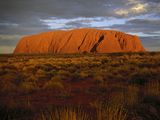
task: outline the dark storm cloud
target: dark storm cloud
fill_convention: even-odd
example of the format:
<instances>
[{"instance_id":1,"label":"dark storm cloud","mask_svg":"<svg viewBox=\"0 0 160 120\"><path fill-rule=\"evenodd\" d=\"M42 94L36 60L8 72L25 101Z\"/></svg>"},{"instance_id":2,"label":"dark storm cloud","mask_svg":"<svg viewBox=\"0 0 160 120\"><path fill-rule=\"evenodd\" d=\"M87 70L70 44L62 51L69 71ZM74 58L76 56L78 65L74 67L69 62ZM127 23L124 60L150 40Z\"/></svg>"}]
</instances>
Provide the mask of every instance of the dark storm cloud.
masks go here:
<instances>
[{"instance_id":1,"label":"dark storm cloud","mask_svg":"<svg viewBox=\"0 0 160 120\"><path fill-rule=\"evenodd\" d=\"M116 29L128 32L140 32L149 35L142 41L148 41L145 39L149 38L150 40L153 39L153 41L160 41L150 36L158 36L160 29L159 23L160 19L160 0L1 0L0 3L0 47L9 46L15 47L16 44L19 38L24 35L37 33L54 29L68 29L84 27L107 28ZM140 19L135 17L142 16ZM143 18L146 14L148 17ZM147 46L150 42L146 42ZM79 20L80 17L83 20Z\"/></svg>"}]
</instances>

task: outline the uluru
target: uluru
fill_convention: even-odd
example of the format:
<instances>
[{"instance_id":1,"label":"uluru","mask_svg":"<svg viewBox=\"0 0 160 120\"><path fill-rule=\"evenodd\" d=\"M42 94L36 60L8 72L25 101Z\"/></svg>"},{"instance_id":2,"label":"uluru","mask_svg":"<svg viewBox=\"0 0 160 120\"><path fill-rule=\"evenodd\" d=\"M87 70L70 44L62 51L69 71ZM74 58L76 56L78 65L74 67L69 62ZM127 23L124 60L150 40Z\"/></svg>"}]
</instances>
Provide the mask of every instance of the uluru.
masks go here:
<instances>
[{"instance_id":1,"label":"uluru","mask_svg":"<svg viewBox=\"0 0 160 120\"><path fill-rule=\"evenodd\" d=\"M63 30L51 31L38 34L34 35L26 36L21 39L17 45L14 51L14 54L29 54L48 53L103 53L124 52L144 52L145 50L143 46L139 37L134 35L127 34L123 32L110 30L102 30L90 28L80 28L82 29L67 30Z\"/></svg>"}]
</instances>

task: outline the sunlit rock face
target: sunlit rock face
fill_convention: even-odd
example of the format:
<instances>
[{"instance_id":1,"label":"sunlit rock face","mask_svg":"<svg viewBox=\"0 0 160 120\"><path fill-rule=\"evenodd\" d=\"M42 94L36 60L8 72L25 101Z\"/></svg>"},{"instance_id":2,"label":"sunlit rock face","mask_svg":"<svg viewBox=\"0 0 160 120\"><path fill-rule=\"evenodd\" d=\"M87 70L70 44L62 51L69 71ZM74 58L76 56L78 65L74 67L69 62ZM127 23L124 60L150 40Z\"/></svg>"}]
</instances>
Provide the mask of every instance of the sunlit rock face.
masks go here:
<instances>
[{"instance_id":1,"label":"sunlit rock face","mask_svg":"<svg viewBox=\"0 0 160 120\"><path fill-rule=\"evenodd\" d=\"M60 31L54 31L46 32L34 35L23 37L19 42L16 47L14 51L15 54L28 54L47 53L97 53L102 53L123 52L141 52L145 51L144 47L143 47L139 38L139 37L132 35L127 34L122 32L109 30L101 30L88 28L85 28L81 29L77 29L65 31L58 30Z\"/></svg>"}]
</instances>

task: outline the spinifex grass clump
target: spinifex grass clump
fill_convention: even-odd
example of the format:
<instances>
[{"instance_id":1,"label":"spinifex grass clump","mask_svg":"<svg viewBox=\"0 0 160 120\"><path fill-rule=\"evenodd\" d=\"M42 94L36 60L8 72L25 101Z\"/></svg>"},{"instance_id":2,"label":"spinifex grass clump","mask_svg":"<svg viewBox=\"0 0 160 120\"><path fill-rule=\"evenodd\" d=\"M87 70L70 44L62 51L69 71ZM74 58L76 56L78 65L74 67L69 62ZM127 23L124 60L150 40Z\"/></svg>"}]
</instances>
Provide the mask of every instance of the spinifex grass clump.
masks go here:
<instances>
[{"instance_id":1,"label":"spinifex grass clump","mask_svg":"<svg viewBox=\"0 0 160 120\"><path fill-rule=\"evenodd\" d=\"M92 120L92 116L90 115L89 114L89 110L88 112L84 111L85 110L80 107L68 106L64 106L62 107L56 107L51 110L46 110L42 112L41 113L40 118L38 119L43 120Z\"/></svg>"},{"instance_id":2,"label":"spinifex grass clump","mask_svg":"<svg viewBox=\"0 0 160 120\"><path fill-rule=\"evenodd\" d=\"M160 97L160 81L156 80L153 80L151 81L147 83L146 82L145 89L146 89L145 92L146 95L155 96Z\"/></svg>"},{"instance_id":3,"label":"spinifex grass clump","mask_svg":"<svg viewBox=\"0 0 160 120\"><path fill-rule=\"evenodd\" d=\"M104 102L98 101L100 102L94 101L96 102L91 103L91 106L96 109L96 120L127 120L127 110L124 106L123 104L117 103L113 103L108 101Z\"/></svg>"},{"instance_id":4,"label":"spinifex grass clump","mask_svg":"<svg viewBox=\"0 0 160 120\"><path fill-rule=\"evenodd\" d=\"M41 120L127 120L127 110L124 106L124 105L116 103L102 102L99 101L98 103L97 101L90 104L90 109L85 109L84 107L68 106L58 107L54 107L54 108L49 110L45 110L42 112L41 112L39 116L40 116L38 120L40 119Z\"/></svg>"}]
</instances>

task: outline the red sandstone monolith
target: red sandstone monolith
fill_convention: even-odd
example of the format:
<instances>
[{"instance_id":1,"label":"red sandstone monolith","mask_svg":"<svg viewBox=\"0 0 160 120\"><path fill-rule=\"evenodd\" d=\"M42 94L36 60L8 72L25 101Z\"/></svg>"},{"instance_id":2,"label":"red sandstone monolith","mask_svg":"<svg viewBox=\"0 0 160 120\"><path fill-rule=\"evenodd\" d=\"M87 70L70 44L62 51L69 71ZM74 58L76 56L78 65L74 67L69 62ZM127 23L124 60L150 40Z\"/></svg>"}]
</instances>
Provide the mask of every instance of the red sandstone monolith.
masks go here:
<instances>
[{"instance_id":1,"label":"red sandstone monolith","mask_svg":"<svg viewBox=\"0 0 160 120\"><path fill-rule=\"evenodd\" d=\"M21 53L22 54L28 54L47 53L85 53L83 52L92 53L102 53L123 52L144 52L145 50L140 41L139 37L132 35L127 34L122 32L110 30L102 30L87 28L82 28L84 29L79 29L64 31L54 31L46 32L35 35L27 36L21 39L17 45L14 51L15 54Z\"/></svg>"}]
</instances>

